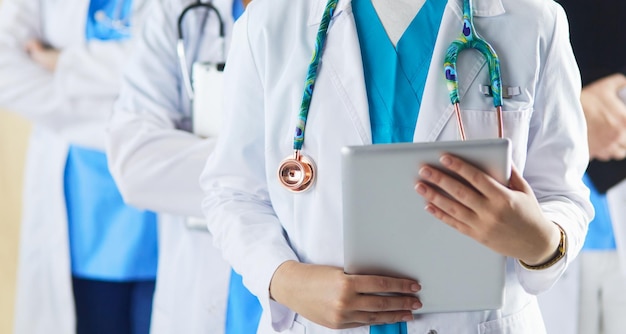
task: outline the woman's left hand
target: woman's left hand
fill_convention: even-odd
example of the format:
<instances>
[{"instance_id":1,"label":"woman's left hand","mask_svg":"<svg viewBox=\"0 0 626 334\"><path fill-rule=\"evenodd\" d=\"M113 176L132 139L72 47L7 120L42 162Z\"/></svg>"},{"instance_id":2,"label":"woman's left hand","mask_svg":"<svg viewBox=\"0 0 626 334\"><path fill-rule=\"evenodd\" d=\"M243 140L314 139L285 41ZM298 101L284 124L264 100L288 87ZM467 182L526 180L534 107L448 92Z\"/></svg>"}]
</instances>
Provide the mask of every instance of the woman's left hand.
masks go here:
<instances>
[{"instance_id":1,"label":"woman's left hand","mask_svg":"<svg viewBox=\"0 0 626 334\"><path fill-rule=\"evenodd\" d=\"M442 165L465 180L470 186L431 166L423 166L419 172L424 181L420 180L416 183L415 190L426 199L426 210L445 223L502 255L514 257L529 265L537 265L547 262L556 252L560 238L559 227L545 217L530 186L513 166L508 188L472 165L455 156L445 154L440 159Z\"/></svg>"},{"instance_id":2,"label":"woman's left hand","mask_svg":"<svg viewBox=\"0 0 626 334\"><path fill-rule=\"evenodd\" d=\"M29 55L31 59L44 68L51 72L55 71L58 61L60 53L59 50L45 46L41 41L33 39L27 42L25 46L25 50Z\"/></svg>"}]
</instances>

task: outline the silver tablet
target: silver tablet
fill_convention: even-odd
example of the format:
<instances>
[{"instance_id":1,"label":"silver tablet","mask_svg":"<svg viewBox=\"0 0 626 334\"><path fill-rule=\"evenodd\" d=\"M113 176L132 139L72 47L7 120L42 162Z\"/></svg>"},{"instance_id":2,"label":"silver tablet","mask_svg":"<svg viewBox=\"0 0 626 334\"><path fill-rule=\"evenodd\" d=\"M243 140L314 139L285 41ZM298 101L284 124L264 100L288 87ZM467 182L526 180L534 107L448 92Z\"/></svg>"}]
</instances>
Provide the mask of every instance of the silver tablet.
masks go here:
<instances>
[{"instance_id":1,"label":"silver tablet","mask_svg":"<svg viewBox=\"0 0 626 334\"><path fill-rule=\"evenodd\" d=\"M424 306L417 313L448 312L498 309L502 306L505 276L505 257L496 253L438 220L424 210L425 200L414 191L420 166L427 164L440 167L439 158L444 151L465 159L488 173L503 184L508 182L511 169L511 145L508 139L479 140L377 145L344 147L342 153L345 272L349 274L377 274L417 279L423 287L418 295Z\"/></svg>"}]
</instances>

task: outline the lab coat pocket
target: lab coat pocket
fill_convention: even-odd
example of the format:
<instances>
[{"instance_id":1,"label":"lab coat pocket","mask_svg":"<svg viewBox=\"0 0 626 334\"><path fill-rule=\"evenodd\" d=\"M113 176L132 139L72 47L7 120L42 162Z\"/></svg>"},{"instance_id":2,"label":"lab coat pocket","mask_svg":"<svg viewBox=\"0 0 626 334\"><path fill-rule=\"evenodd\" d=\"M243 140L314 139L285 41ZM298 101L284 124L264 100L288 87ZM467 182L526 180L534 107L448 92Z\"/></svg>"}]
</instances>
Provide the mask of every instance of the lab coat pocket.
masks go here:
<instances>
[{"instance_id":1,"label":"lab coat pocket","mask_svg":"<svg viewBox=\"0 0 626 334\"><path fill-rule=\"evenodd\" d=\"M545 328L537 303L528 303L521 311L495 320L489 321L479 324L479 334L524 334L528 333L539 334L546 334Z\"/></svg>"},{"instance_id":2,"label":"lab coat pocket","mask_svg":"<svg viewBox=\"0 0 626 334\"><path fill-rule=\"evenodd\" d=\"M512 142L513 161L518 169L523 169L524 164L526 157L527 146L528 142L530 121L532 113L532 109L527 109L523 110L505 110L502 112L504 137L509 138ZM483 111L485 110L463 110L462 115L466 133L467 139L476 139L493 138L497 137L498 129L498 125L497 114L495 110Z\"/></svg>"}]
</instances>

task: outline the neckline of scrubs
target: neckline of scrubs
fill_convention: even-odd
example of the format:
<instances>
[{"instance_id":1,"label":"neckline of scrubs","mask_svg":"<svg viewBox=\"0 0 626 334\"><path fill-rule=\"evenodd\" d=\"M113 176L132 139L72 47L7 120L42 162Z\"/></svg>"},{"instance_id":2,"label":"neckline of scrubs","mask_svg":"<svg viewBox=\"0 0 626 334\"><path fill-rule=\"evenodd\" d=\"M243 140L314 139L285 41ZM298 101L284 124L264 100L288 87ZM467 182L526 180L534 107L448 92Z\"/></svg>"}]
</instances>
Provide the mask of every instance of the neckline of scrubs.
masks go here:
<instances>
[{"instance_id":1,"label":"neckline of scrubs","mask_svg":"<svg viewBox=\"0 0 626 334\"><path fill-rule=\"evenodd\" d=\"M446 4L446 0L428 0L413 19L397 43L396 48L392 44L370 0L353 0L352 5L361 51L365 81L369 107L373 143L412 142L426 79L443 14Z\"/></svg>"}]
</instances>

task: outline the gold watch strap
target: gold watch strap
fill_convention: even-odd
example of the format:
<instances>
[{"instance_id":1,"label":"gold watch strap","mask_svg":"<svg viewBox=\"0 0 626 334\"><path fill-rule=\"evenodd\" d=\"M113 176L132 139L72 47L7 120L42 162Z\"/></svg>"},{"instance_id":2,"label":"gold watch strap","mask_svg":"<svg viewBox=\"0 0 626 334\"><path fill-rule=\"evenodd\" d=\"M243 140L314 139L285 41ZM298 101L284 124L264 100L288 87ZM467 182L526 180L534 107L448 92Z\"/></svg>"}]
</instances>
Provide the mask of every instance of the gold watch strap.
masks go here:
<instances>
[{"instance_id":1,"label":"gold watch strap","mask_svg":"<svg viewBox=\"0 0 626 334\"><path fill-rule=\"evenodd\" d=\"M564 257L567 251L567 238L565 233L561 226L555 223L559 229L560 233L560 241L558 245L556 254L550 259L543 264L535 265L529 265L520 260L517 261L525 268L531 270L539 270L546 269L552 266Z\"/></svg>"}]
</instances>

